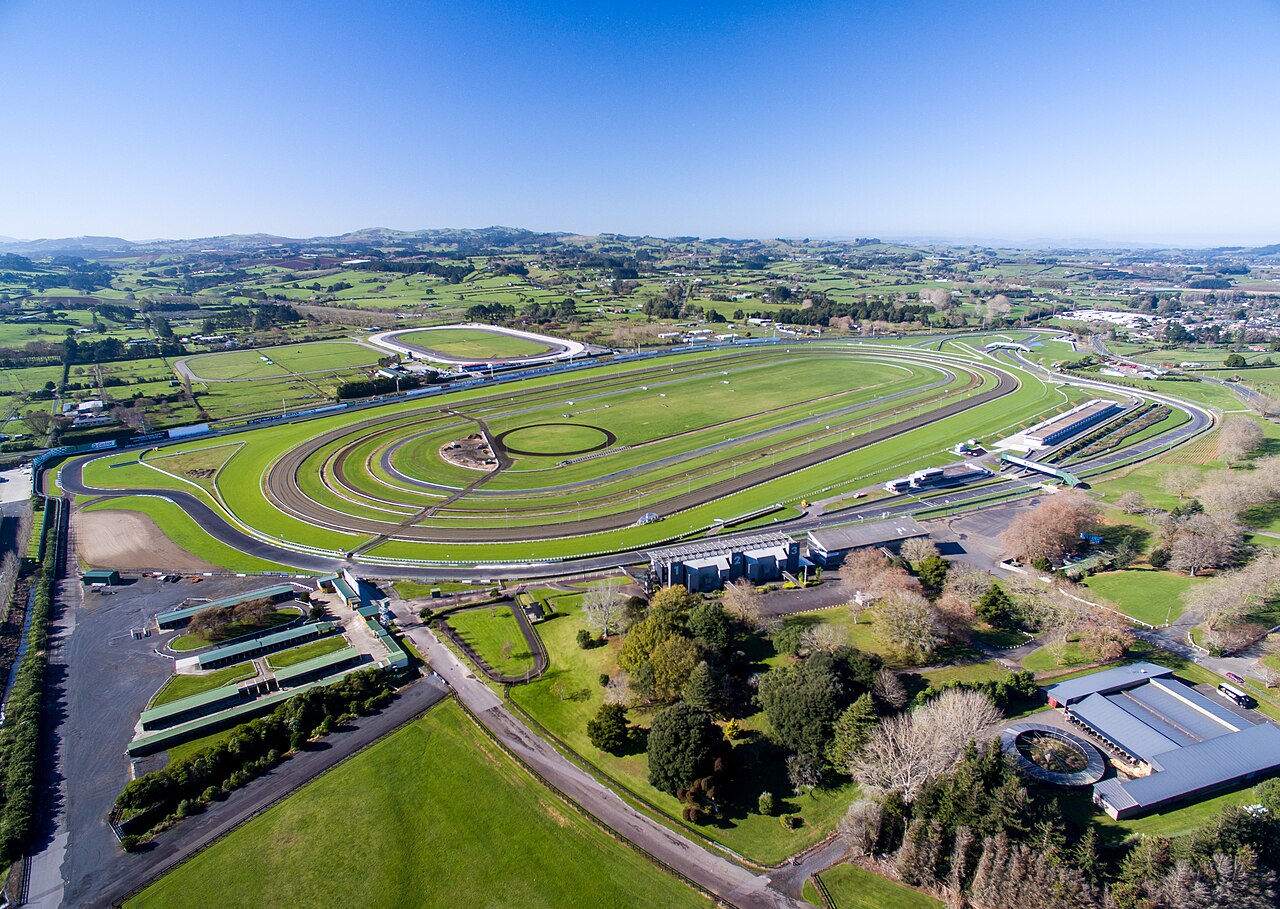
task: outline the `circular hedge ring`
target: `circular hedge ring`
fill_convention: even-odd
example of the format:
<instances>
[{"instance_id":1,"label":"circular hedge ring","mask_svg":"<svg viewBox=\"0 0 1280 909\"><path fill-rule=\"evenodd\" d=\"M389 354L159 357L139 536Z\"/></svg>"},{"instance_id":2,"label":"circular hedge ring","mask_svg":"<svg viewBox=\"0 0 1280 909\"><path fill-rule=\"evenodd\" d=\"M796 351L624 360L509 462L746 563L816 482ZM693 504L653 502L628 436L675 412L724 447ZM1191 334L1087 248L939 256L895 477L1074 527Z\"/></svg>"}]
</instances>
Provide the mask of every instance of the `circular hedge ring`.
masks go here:
<instances>
[{"instance_id":1,"label":"circular hedge ring","mask_svg":"<svg viewBox=\"0 0 1280 909\"><path fill-rule=\"evenodd\" d=\"M494 440L494 445L509 454L542 457L566 457L586 454L607 448L615 444L617 440L616 435L608 430L594 425L563 422L551 422L525 425L508 430L498 435ZM532 429L560 426L571 427L578 429L587 429L598 433L604 438L597 444L572 450L550 451L546 450L538 451L517 448L507 444L505 440L511 435Z\"/></svg>"}]
</instances>

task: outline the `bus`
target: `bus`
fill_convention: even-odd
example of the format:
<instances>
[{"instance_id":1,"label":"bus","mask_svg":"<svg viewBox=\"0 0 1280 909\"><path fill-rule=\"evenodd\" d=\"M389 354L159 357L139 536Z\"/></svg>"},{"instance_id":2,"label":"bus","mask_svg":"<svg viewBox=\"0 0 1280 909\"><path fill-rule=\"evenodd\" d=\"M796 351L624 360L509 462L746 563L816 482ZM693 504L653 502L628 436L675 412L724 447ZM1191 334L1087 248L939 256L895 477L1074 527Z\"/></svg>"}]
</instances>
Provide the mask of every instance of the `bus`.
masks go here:
<instances>
[{"instance_id":1,"label":"bus","mask_svg":"<svg viewBox=\"0 0 1280 909\"><path fill-rule=\"evenodd\" d=\"M1224 683L1217 685L1217 693L1221 696L1235 703L1239 706L1248 708L1252 706L1253 700L1248 694L1239 688L1229 683Z\"/></svg>"}]
</instances>

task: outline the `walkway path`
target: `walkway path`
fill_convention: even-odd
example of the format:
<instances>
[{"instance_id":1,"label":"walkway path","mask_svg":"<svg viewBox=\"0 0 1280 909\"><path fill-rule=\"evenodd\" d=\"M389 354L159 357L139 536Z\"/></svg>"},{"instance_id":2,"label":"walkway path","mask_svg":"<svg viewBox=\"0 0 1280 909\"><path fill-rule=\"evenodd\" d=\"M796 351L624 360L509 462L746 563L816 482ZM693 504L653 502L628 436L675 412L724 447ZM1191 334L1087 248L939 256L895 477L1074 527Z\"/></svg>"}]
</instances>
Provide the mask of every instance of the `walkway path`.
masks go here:
<instances>
[{"instance_id":1,"label":"walkway path","mask_svg":"<svg viewBox=\"0 0 1280 909\"><path fill-rule=\"evenodd\" d=\"M744 909L800 909L809 905L774 889L770 875L757 875L723 857L714 854L642 814L531 731L506 709L499 697L473 674L428 628L409 615L397 615L402 628L432 666L447 681L461 701L513 753L608 828L729 903Z\"/></svg>"}]
</instances>

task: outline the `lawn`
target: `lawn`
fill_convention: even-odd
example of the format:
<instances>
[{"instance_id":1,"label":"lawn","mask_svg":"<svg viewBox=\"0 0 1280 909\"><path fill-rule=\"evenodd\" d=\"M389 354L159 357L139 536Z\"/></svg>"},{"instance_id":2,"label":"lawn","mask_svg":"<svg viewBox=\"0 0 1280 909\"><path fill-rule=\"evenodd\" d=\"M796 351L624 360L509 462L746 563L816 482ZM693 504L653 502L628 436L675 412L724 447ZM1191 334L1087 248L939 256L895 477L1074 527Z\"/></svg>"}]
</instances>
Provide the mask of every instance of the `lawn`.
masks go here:
<instances>
[{"instance_id":1,"label":"lawn","mask_svg":"<svg viewBox=\"0 0 1280 909\"><path fill-rule=\"evenodd\" d=\"M947 683L958 682L970 683L1002 680L1010 673L993 660L953 666L921 673L922 677L927 680L931 687L939 687Z\"/></svg>"},{"instance_id":2,"label":"lawn","mask_svg":"<svg viewBox=\"0 0 1280 909\"><path fill-rule=\"evenodd\" d=\"M191 651L212 645L224 643L241 636L265 631L292 621L299 617L299 611L293 608L277 610L262 623L247 623L235 622L225 627L219 637L212 639L201 633L188 633L177 636L169 644L170 649L179 652Z\"/></svg>"},{"instance_id":3,"label":"lawn","mask_svg":"<svg viewBox=\"0 0 1280 909\"><path fill-rule=\"evenodd\" d=\"M1176 621L1184 611L1183 595L1192 587L1205 580L1165 571L1134 569L1102 573L1086 578L1084 584L1094 593L1131 617L1153 625Z\"/></svg>"},{"instance_id":4,"label":"lawn","mask_svg":"<svg viewBox=\"0 0 1280 909\"><path fill-rule=\"evenodd\" d=\"M506 603L448 614L446 621L498 673L512 678L533 670L534 661L515 618L512 613L513 604Z\"/></svg>"},{"instance_id":5,"label":"lawn","mask_svg":"<svg viewBox=\"0 0 1280 909\"><path fill-rule=\"evenodd\" d=\"M201 674L178 674L171 677L154 696L148 706L154 708L177 700L206 692L254 676L257 670L251 663L243 663Z\"/></svg>"},{"instance_id":6,"label":"lawn","mask_svg":"<svg viewBox=\"0 0 1280 909\"><path fill-rule=\"evenodd\" d=\"M192 858L126 904L133 909L201 909L209 904L213 887L218 906L310 909L355 904L370 909L475 907L479 909L539 909L546 906L635 907L710 907L706 900L601 831L537 783L503 753L450 700L363 751Z\"/></svg>"},{"instance_id":7,"label":"lawn","mask_svg":"<svg viewBox=\"0 0 1280 909\"><path fill-rule=\"evenodd\" d=\"M1027 655L1022 661L1023 668L1032 672L1046 672L1078 666L1086 666L1097 662L1096 657L1083 651L1078 643L1070 642L1061 647L1044 646ZM1054 678L1055 683L1061 679Z\"/></svg>"},{"instance_id":8,"label":"lawn","mask_svg":"<svg viewBox=\"0 0 1280 909\"><path fill-rule=\"evenodd\" d=\"M586 626L580 613L581 595L560 595L552 601L559 615L536 627L551 657L551 670L536 682L511 688L511 699L564 744L614 781L614 789L624 789L643 799L653 809L678 819L682 807L676 799L648 785L646 760L642 753L616 756L597 750L586 737L585 724L604 700L599 675L615 667L618 642L584 651L576 645L576 631ZM776 863L822 839L833 828L855 796L856 788L851 782L804 796L790 796L780 754L754 729L764 724L762 715L743 724L750 729L749 735L735 744L734 760L743 767L736 802L725 806L726 817L716 825L697 828L704 835L753 860L767 865ZM796 831L783 828L777 818L755 813L756 797L767 789L779 799L779 812L798 813L802 823ZM647 727L652 716L632 709L630 721ZM539 596L555 591L535 591Z\"/></svg>"},{"instance_id":9,"label":"lawn","mask_svg":"<svg viewBox=\"0 0 1280 909\"><path fill-rule=\"evenodd\" d=\"M443 328L405 332L396 336L395 340L420 347L450 358L476 361L533 356L548 353L550 349L546 344L529 339L507 335L503 333L470 328Z\"/></svg>"},{"instance_id":10,"label":"lawn","mask_svg":"<svg viewBox=\"0 0 1280 909\"><path fill-rule=\"evenodd\" d=\"M849 864L839 864L818 875L826 888L836 909L942 909L943 904L932 897L855 865ZM805 882L802 894L805 899L816 906L822 906L823 902L811 879Z\"/></svg>"},{"instance_id":11,"label":"lawn","mask_svg":"<svg viewBox=\"0 0 1280 909\"><path fill-rule=\"evenodd\" d=\"M325 372L348 368L374 365L381 355L375 350L356 343L323 341L278 347L197 355L185 361L188 368L199 380L221 381L241 379L267 379L280 378L290 373Z\"/></svg>"},{"instance_id":12,"label":"lawn","mask_svg":"<svg viewBox=\"0 0 1280 909\"><path fill-rule=\"evenodd\" d=\"M310 642L278 652L267 657L267 664L272 669L280 669L335 652L350 645L343 635L338 634L333 636Z\"/></svg>"}]
</instances>

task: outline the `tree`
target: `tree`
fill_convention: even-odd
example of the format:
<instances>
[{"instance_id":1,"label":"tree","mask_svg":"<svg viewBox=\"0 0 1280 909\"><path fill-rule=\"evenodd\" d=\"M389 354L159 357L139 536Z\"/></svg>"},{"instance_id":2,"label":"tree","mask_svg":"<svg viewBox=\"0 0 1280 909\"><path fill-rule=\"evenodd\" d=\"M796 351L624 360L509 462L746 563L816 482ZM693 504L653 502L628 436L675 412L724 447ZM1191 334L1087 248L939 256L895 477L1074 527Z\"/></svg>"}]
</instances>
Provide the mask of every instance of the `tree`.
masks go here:
<instances>
[{"instance_id":1,"label":"tree","mask_svg":"<svg viewBox=\"0 0 1280 909\"><path fill-rule=\"evenodd\" d=\"M801 754L787 756L786 763L789 784L796 793L807 793L821 784L823 776L823 766L821 760L811 755Z\"/></svg>"},{"instance_id":2,"label":"tree","mask_svg":"<svg viewBox=\"0 0 1280 909\"><path fill-rule=\"evenodd\" d=\"M1097 525L1098 507L1079 493L1059 492L1047 498L1030 510L1021 512L1001 537L1007 553L1028 563L1040 557L1056 558L1074 548L1078 543L1082 532L1090 531Z\"/></svg>"},{"instance_id":3,"label":"tree","mask_svg":"<svg viewBox=\"0 0 1280 909\"><path fill-rule=\"evenodd\" d=\"M627 633L620 651L618 661L621 668L634 675L641 665L650 663L652 655L658 646L668 639L676 635L675 631L667 627L655 617L650 616L632 625Z\"/></svg>"},{"instance_id":4,"label":"tree","mask_svg":"<svg viewBox=\"0 0 1280 909\"><path fill-rule=\"evenodd\" d=\"M1138 514L1146 510L1147 505L1144 498L1140 493L1131 490L1124 493L1117 499L1116 504L1125 514Z\"/></svg>"},{"instance_id":5,"label":"tree","mask_svg":"<svg viewBox=\"0 0 1280 909\"><path fill-rule=\"evenodd\" d=\"M593 717L587 721L586 728L588 738L594 747L612 754L618 754L626 748L631 739L631 730L627 721L625 707L616 703L603 703Z\"/></svg>"},{"instance_id":6,"label":"tree","mask_svg":"<svg viewBox=\"0 0 1280 909\"><path fill-rule=\"evenodd\" d=\"M824 622L805 629L801 636L801 643L804 650L812 651L833 652L849 645L849 637L847 631L843 631L835 625Z\"/></svg>"},{"instance_id":7,"label":"tree","mask_svg":"<svg viewBox=\"0 0 1280 909\"><path fill-rule=\"evenodd\" d=\"M690 674L684 688L683 698L686 703L704 710L713 716L720 713L724 700L722 683L705 659L696 665Z\"/></svg>"},{"instance_id":8,"label":"tree","mask_svg":"<svg viewBox=\"0 0 1280 909\"><path fill-rule=\"evenodd\" d=\"M968 744L979 737L1000 719L1001 714L987 695L971 690L949 689L933 700L909 713L897 714L882 720L854 760L851 768L855 779L871 791L896 792L909 804L928 785L948 772Z\"/></svg>"},{"instance_id":9,"label":"tree","mask_svg":"<svg viewBox=\"0 0 1280 909\"><path fill-rule=\"evenodd\" d=\"M997 629L1016 629L1021 623L1021 619L1012 601L999 584L991 581L986 591L976 602L974 609L976 615Z\"/></svg>"},{"instance_id":10,"label":"tree","mask_svg":"<svg viewBox=\"0 0 1280 909\"><path fill-rule=\"evenodd\" d=\"M933 606L925 597L917 593L903 591L890 594L876 608L877 623L882 637L895 651L917 663L923 663L931 658L942 639L940 622Z\"/></svg>"},{"instance_id":11,"label":"tree","mask_svg":"<svg viewBox=\"0 0 1280 909\"><path fill-rule=\"evenodd\" d=\"M1213 517L1206 514L1194 514L1179 521L1169 548L1169 567L1174 570L1185 571L1192 576L1206 568L1215 568L1229 565L1238 559L1244 545L1243 531L1233 520Z\"/></svg>"},{"instance_id":12,"label":"tree","mask_svg":"<svg viewBox=\"0 0 1280 909\"><path fill-rule=\"evenodd\" d=\"M680 697L701 657L698 646L692 641L681 636L672 636L659 644L652 653L650 663L653 674L653 682L651 692L653 699L662 702L672 702Z\"/></svg>"},{"instance_id":13,"label":"tree","mask_svg":"<svg viewBox=\"0 0 1280 909\"><path fill-rule=\"evenodd\" d=\"M918 563L939 555L936 545L926 537L917 537L908 539L902 543L900 553L903 559L914 566Z\"/></svg>"},{"instance_id":14,"label":"tree","mask_svg":"<svg viewBox=\"0 0 1280 909\"><path fill-rule=\"evenodd\" d=\"M941 590L945 583L950 566L949 562L939 555L934 555L915 563L917 576L926 589L934 591Z\"/></svg>"},{"instance_id":15,"label":"tree","mask_svg":"<svg viewBox=\"0 0 1280 909\"><path fill-rule=\"evenodd\" d=\"M843 774L849 774L852 761L872 734L879 717L870 694L864 693L845 709L833 725L831 739L828 743L824 753L827 764L837 772Z\"/></svg>"},{"instance_id":16,"label":"tree","mask_svg":"<svg viewBox=\"0 0 1280 909\"><path fill-rule=\"evenodd\" d=\"M1177 467L1166 472L1161 482L1164 491L1182 500L1192 493L1204 481L1202 472L1193 467Z\"/></svg>"},{"instance_id":17,"label":"tree","mask_svg":"<svg viewBox=\"0 0 1280 909\"><path fill-rule=\"evenodd\" d=\"M730 649L734 641L734 630L725 611L719 603L710 601L697 604L690 613L687 622L687 633L707 650L722 653Z\"/></svg>"},{"instance_id":18,"label":"tree","mask_svg":"<svg viewBox=\"0 0 1280 909\"><path fill-rule=\"evenodd\" d=\"M757 805L757 810L759 814L766 816L772 815L776 809L775 803L775 799L772 793L768 791L764 791L758 796Z\"/></svg>"},{"instance_id":19,"label":"tree","mask_svg":"<svg viewBox=\"0 0 1280 909\"><path fill-rule=\"evenodd\" d=\"M588 626L607 641L611 634L624 632L627 613L627 598L614 587L594 587L584 597L582 607Z\"/></svg>"},{"instance_id":20,"label":"tree","mask_svg":"<svg viewBox=\"0 0 1280 909\"><path fill-rule=\"evenodd\" d=\"M648 619L655 620L658 625L672 631L683 632L690 612L701 602L701 598L680 584L659 589L650 598L647 614Z\"/></svg>"},{"instance_id":21,"label":"tree","mask_svg":"<svg viewBox=\"0 0 1280 909\"><path fill-rule=\"evenodd\" d=\"M817 756L822 754L830 737L832 725L844 707L845 687L830 661L812 657L797 665L779 667L769 671L761 680L757 697L770 724L770 737L780 745L794 752Z\"/></svg>"},{"instance_id":22,"label":"tree","mask_svg":"<svg viewBox=\"0 0 1280 909\"><path fill-rule=\"evenodd\" d=\"M724 610L749 627L754 628L759 626L762 616L762 596L756 586L744 578L726 585L722 597Z\"/></svg>"},{"instance_id":23,"label":"tree","mask_svg":"<svg viewBox=\"0 0 1280 909\"><path fill-rule=\"evenodd\" d=\"M1261 428L1255 420L1249 417L1237 417L1228 417L1223 422L1218 441L1218 457L1230 466L1238 464L1246 459L1260 447L1264 439Z\"/></svg>"},{"instance_id":24,"label":"tree","mask_svg":"<svg viewBox=\"0 0 1280 909\"><path fill-rule=\"evenodd\" d=\"M649 782L660 790L674 795L677 789L690 786L696 779L705 776L713 769L722 738L706 712L689 704L678 703L658 712L649 731L647 749Z\"/></svg>"},{"instance_id":25,"label":"tree","mask_svg":"<svg viewBox=\"0 0 1280 909\"><path fill-rule=\"evenodd\" d=\"M876 702L891 710L900 710L908 705L910 698L905 686L900 677L890 669L885 668L878 671L873 683L872 692Z\"/></svg>"},{"instance_id":26,"label":"tree","mask_svg":"<svg viewBox=\"0 0 1280 909\"><path fill-rule=\"evenodd\" d=\"M28 410L22 415L21 422L29 429L32 434L38 438L45 436L48 432L53 422L53 415L47 411L41 410Z\"/></svg>"}]
</instances>

